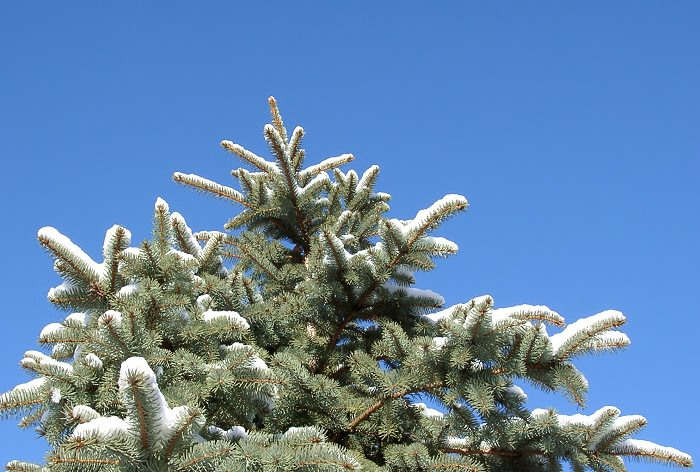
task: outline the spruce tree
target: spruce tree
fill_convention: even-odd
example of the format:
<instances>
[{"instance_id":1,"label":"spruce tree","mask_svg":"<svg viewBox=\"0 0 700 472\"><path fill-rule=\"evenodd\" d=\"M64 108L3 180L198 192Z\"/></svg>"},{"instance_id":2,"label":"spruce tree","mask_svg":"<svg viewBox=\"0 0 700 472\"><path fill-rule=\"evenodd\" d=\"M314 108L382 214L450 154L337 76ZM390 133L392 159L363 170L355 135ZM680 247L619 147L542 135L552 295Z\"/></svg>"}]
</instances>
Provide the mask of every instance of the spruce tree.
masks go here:
<instances>
[{"instance_id":1,"label":"spruce tree","mask_svg":"<svg viewBox=\"0 0 700 472\"><path fill-rule=\"evenodd\" d=\"M514 381L565 394L574 404L583 405L588 382L572 361L578 356L624 348L630 341L618 328L626 322L621 312L609 310L567 325L561 315L545 306L522 305L498 309L488 294L445 309L441 295L414 287L414 271L432 271L438 259L457 252L454 242L431 235L445 220L468 208L465 197L449 194L408 220L387 219L389 195L374 190L379 170L375 165L360 174L339 169L354 159L349 153L306 166L301 142L305 132L299 126L289 134L271 97L272 122L263 129L273 160L268 160L228 140L220 144L248 167L232 171L240 190L192 174L174 173L174 181L232 202L238 211L224 226L226 231L191 231L183 217L159 198L155 203L152 238L132 248L130 231L114 225L105 236L101 263L96 262L54 228L41 228L38 242L47 250L64 282L49 291L49 301L70 314L40 331L39 341L48 351L27 350L19 364L34 377L0 396L0 410L7 416L21 416L20 427L35 427L51 446L43 466L13 460L5 467L11 471L393 471L559 471L567 462L572 470L623 471L625 457L691 467L691 457L675 449L632 438L647 422L641 415L623 416L616 407L603 407L590 416L558 414L554 409L527 410L525 393ZM427 398L441 407L437 410L420 401Z\"/></svg>"}]
</instances>

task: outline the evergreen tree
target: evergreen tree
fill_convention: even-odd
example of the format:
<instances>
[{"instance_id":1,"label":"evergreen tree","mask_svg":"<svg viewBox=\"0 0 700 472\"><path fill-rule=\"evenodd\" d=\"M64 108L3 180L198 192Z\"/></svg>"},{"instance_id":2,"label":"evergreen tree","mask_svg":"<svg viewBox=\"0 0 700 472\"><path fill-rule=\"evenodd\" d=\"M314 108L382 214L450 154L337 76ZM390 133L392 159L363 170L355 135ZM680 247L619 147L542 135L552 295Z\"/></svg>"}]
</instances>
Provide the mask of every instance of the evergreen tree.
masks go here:
<instances>
[{"instance_id":1,"label":"evergreen tree","mask_svg":"<svg viewBox=\"0 0 700 472\"><path fill-rule=\"evenodd\" d=\"M349 153L306 166L301 142L305 131L298 126L289 135L271 97L272 123L265 126L264 136L275 160L268 160L227 140L221 145L254 169L234 169L241 191L191 174L174 173L175 181L232 202L241 209L220 231L192 232L183 218L159 198L155 205L152 239L132 248L128 229L116 225L107 232L100 264L52 227L39 230L39 243L49 252L64 283L48 291L49 302L70 313L62 322L49 324L40 333L39 342L51 352L27 351L20 363L34 378L0 396L0 409L6 416L21 415L20 427L35 427L51 445L44 466L14 460L5 467L11 471L331 471L352 470L406 472L436 470L493 471L558 471L566 461L573 470L626 471L623 458L642 459L691 467L691 457L675 449L632 438L647 422L642 416L622 416L617 408L605 406L590 416L557 414L553 409L528 411L525 392L513 383L525 381L547 390L561 392L582 406L588 383L572 362L578 355L622 349L630 342L618 329L626 320L618 311L606 311L565 326L564 318L545 306L495 307L491 296L481 296L445 309L439 294L414 287L414 271L433 270L436 259L456 253L457 245L446 239L429 235L446 219L466 209L466 198L449 194L407 221L386 218L390 196L373 190L380 169L374 165L361 174L338 169L354 159ZM419 401L425 397L442 406L440 412ZM547 327L563 329L549 336Z\"/></svg>"}]
</instances>

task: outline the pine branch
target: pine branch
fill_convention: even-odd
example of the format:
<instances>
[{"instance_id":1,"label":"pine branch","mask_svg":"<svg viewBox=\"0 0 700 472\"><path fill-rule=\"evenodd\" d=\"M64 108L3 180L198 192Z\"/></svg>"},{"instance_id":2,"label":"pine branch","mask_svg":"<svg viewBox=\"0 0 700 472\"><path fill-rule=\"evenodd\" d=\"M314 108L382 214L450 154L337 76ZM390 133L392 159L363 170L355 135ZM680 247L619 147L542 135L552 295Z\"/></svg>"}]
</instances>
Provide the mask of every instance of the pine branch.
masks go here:
<instances>
[{"instance_id":1,"label":"pine branch","mask_svg":"<svg viewBox=\"0 0 700 472\"><path fill-rule=\"evenodd\" d=\"M273 119L273 123L275 128L283 140L287 141L287 136L285 126L284 128L283 122L275 97L271 96L268 99L268 101Z\"/></svg>"},{"instance_id":2,"label":"pine branch","mask_svg":"<svg viewBox=\"0 0 700 472\"><path fill-rule=\"evenodd\" d=\"M232 200L246 207L250 207L250 205L242 194L234 189L217 183L213 181L203 178L193 174L185 174L177 172L173 174L173 181L192 187L197 190L217 196L228 200Z\"/></svg>"},{"instance_id":3,"label":"pine branch","mask_svg":"<svg viewBox=\"0 0 700 472\"><path fill-rule=\"evenodd\" d=\"M301 243L305 251L308 252L310 245L310 238L306 220L299 205L298 198L298 183L295 177L295 173L286 155L285 148L280 135L276 129L270 125L266 125L264 130L266 139L273 148L280 164L288 191L288 195L294 212L295 220L299 228L301 239Z\"/></svg>"},{"instance_id":4,"label":"pine branch","mask_svg":"<svg viewBox=\"0 0 700 472\"><path fill-rule=\"evenodd\" d=\"M428 392L435 389L444 388L446 385L444 381L438 381L440 382L431 383L398 392L380 400L375 403L351 420L349 424L349 430L354 431L358 425L370 417L374 413L387 403L386 401L395 400L407 395L418 393Z\"/></svg>"},{"instance_id":5,"label":"pine branch","mask_svg":"<svg viewBox=\"0 0 700 472\"><path fill-rule=\"evenodd\" d=\"M270 175L274 175L279 173L279 169L275 163L268 161L239 145L227 140L223 140L220 144L224 149L246 161L260 170Z\"/></svg>"},{"instance_id":6,"label":"pine branch","mask_svg":"<svg viewBox=\"0 0 700 472\"><path fill-rule=\"evenodd\" d=\"M327 170L331 170L354 160L354 154L342 154L342 155L329 158L326 159L317 164L307 167L299 172L299 177L302 181L306 180Z\"/></svg>"},{"instance_id":7,"label":"pine branch","mask_svg":"<svg viewBox=\"0 0 700 472\"><path fill-rule=\"evenodd\" d=\"M551 456L554 454L539 450L514 450L492 449L485 450L479 449L470 449L448 448L440 448L441 452L449 454L456 454L468 456L471 455L484 455L489 456L510 457L533 456L541 456L546 457Z\"/></svg>"}]
</instances>

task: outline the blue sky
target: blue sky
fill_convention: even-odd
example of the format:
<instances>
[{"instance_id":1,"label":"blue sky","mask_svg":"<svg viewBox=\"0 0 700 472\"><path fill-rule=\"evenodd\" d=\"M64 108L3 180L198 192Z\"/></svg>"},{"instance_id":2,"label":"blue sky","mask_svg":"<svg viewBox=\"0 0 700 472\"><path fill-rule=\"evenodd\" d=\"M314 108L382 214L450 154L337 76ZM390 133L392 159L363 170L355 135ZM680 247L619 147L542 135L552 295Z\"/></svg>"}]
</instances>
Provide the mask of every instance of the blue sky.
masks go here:
<instances>
[{"instance_id":1,"label":"blue sky","mask_svg":"<svg viewBox=\"0 0 700 472\"><path fill-rule=\"evenodd\" d=\"M417 2L293 2L123 3L4 2L0 7L0 119L3 165L0 246L4 248L0 285L5 325L0 332L0 391L29 379L16 364L24 350L36 348L40 328L64 316L46 302L46 290L60 282L35 239L40 226L53 225L97 258L105 230L116 223L129 227L137 242L148 236L154 200L161 195L197 229L219 228L238 209L176 186L170 178L173 171L193 172L228 184L228 171L239 164L217 146L221 139L230 139L264 153L261 129L267 118L266 97L276 95L287 123L304 125L309 162L345 152L354 152L359 171L376 162L382 169L377 189L393 194L391 216L407 219L446 193L463 193L472 203L468 212L446 224L438 234L458 242L461 252L418 280L420 287L440 291L451 305L488 292L500 307L523 303L548 305L571 320L610 308L625 312L632 345L627 351L579 361L591 384L587 413L612 403L626 414L644 414L651 423L641 437L685 450L698 459L697 426L700 416L692 403L699 387L697 361L700 211L700 4L691 1L545 2L444 2L440 8ZM31 431L19 432L13 420L0 422L0 461L41 458L46 445ZM556 396L536 394L526 386L532 407L555 405L567 413L581 412ZM659 466L632 464L634 470L660 470Z\"/></svg>"}]
</instances>

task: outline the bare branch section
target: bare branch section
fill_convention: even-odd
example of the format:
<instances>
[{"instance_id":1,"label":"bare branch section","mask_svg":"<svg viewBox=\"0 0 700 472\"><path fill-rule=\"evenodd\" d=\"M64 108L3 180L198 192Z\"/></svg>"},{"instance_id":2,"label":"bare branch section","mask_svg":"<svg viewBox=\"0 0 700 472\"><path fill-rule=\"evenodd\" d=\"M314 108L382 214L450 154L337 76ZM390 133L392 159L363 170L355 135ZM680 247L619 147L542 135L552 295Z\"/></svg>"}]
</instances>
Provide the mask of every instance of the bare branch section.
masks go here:
<instances>
[{"instance_id":1,"label":"bare branch section","mask_svg":"<svg viewBox=\"0 0 700 472\"><path fill-rule=\"evenodd\" d=\"M279 109L275 97L271 96L267 99L269 104L274 126L284 141L288 140L287 139L287 135Z\"/></svg>"}]
</instances>

